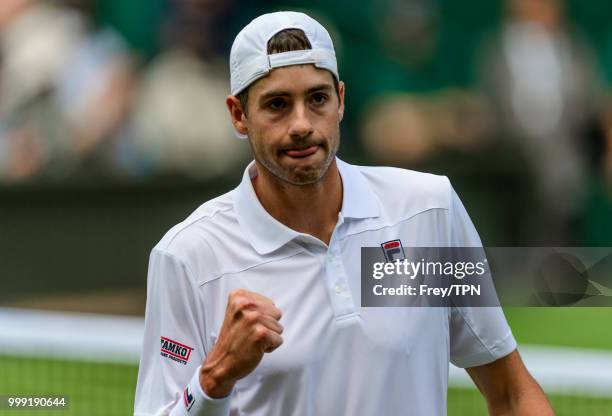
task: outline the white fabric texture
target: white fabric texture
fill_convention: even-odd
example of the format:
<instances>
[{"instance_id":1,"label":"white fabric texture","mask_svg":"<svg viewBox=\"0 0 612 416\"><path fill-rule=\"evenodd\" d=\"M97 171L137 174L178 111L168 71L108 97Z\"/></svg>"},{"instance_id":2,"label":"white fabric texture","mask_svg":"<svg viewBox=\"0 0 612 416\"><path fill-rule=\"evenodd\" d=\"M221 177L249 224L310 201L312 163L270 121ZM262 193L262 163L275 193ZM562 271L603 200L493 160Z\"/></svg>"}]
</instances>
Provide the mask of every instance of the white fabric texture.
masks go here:
<instances>
[{"instance_id":1,"label":"white fabric texture","mask_svg":"<svg viewBox=\"0 0 612 416\"><path fill-rule=\"evenodd\" d=\"M246 169L241 184L233 191L205 203L184 221L170 230L152 251L149 273L145 335L135 405L136 415L168 415L173 408L184 406L183 391L218 338L230 290L242 288L268 296L283 312L283 345L265 357L252 373L238 381L231 396L211 404L201 415L313 416L328 415L445 415L449 362L465 367L487 364L512 352L517 346L500 308L367 308L361 307L360 247L378 247L383 242L400 239L404 247L480 246L480 240L467 214L447 178L400 169L352 166L337 159L343 185L343 205L329 245L311 236L290 229L270 216L258 200L250 179L257 174L253 163ZM184 363L161 355L160 337L194 349Z\"/></svg>"}]
</instances>

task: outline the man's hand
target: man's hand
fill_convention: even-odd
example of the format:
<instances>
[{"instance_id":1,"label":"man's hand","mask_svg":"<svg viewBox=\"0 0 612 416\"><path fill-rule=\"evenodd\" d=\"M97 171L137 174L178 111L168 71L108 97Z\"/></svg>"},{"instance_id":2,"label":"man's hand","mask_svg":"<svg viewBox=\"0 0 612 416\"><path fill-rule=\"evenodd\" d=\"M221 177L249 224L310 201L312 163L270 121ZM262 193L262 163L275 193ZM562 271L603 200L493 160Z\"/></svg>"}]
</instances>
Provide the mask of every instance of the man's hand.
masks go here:
<instances>
[{"instance_id":1,"label":"man's hand","mask_svg":"<svg viewBox=\"0 0 612 416\"><path fill-rule=\"evenodd\" d=\"M237 380L241 379L253 371L263 358L263 354L272 352L282 344L283 340L281 336L283 328L279 322L282 314L270 299L262 295L242 289L238 289L230 292L225 316L217 342L201 367L200 378L200 383L205 393L212 398L221 398L230 394Z\"/></svg>"}]
</instances>

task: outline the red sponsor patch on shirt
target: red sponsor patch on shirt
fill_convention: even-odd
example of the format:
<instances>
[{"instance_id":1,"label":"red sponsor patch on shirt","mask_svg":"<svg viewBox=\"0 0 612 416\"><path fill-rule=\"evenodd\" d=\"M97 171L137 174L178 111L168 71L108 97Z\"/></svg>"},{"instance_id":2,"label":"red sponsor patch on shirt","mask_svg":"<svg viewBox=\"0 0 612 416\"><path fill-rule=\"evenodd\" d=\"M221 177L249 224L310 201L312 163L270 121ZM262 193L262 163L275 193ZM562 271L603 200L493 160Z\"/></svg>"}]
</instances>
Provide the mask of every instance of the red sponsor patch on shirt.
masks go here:
<instances>
[{"instance_id":1,"label":"red sponsor patch on shirt","mask_svg":"<svg viewBox=\"0 0 612 416\"><path fill-rule=\"evenodd\" d=\"M187 364L188 361L193 348L186 345L162 336L161 339L161 355L168 358L173 360L182 364Z\"/></svg>"}]
</instances>

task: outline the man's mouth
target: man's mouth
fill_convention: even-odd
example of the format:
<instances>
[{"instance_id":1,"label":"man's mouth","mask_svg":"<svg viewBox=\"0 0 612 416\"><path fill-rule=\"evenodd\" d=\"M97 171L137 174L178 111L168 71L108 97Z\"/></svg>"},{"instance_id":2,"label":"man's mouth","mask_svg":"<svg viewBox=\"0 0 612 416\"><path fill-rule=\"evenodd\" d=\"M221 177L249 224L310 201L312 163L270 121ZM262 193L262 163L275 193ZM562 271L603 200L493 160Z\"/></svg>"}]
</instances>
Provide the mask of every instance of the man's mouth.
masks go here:
<instances>
[{"instance_id":1,"label":"man's mouth","mask_svg":"<svg viewBox=\"0 0 612 416\"><path fill-rule=\"evenodd\" d=\"M284 153L293 158L304 158L309 156L313 154L318 150L319 146L318 145L315 145L304 148L296 149L289 149L284 151Z\"/></svg>"}]
</instances>

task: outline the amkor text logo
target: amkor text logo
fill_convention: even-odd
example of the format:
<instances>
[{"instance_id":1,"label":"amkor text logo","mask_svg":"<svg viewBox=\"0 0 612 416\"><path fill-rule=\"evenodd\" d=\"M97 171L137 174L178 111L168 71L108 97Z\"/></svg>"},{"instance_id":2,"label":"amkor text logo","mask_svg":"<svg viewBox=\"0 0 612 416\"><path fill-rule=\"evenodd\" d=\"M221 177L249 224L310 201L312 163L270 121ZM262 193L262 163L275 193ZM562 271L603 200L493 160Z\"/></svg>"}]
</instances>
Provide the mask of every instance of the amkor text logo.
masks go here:
<instances>
[{"instance_id":1,"label":"amkor text logo","mask_svg":"<svg viewBox=\"0 0 612 416\"><path fill-rule=\"evenodd\" d=\"M161 355L183 364L187 364L187 360L188 361L193 348L170 339L162 336L161 339Z\"/></svg>"}]
</instances>

